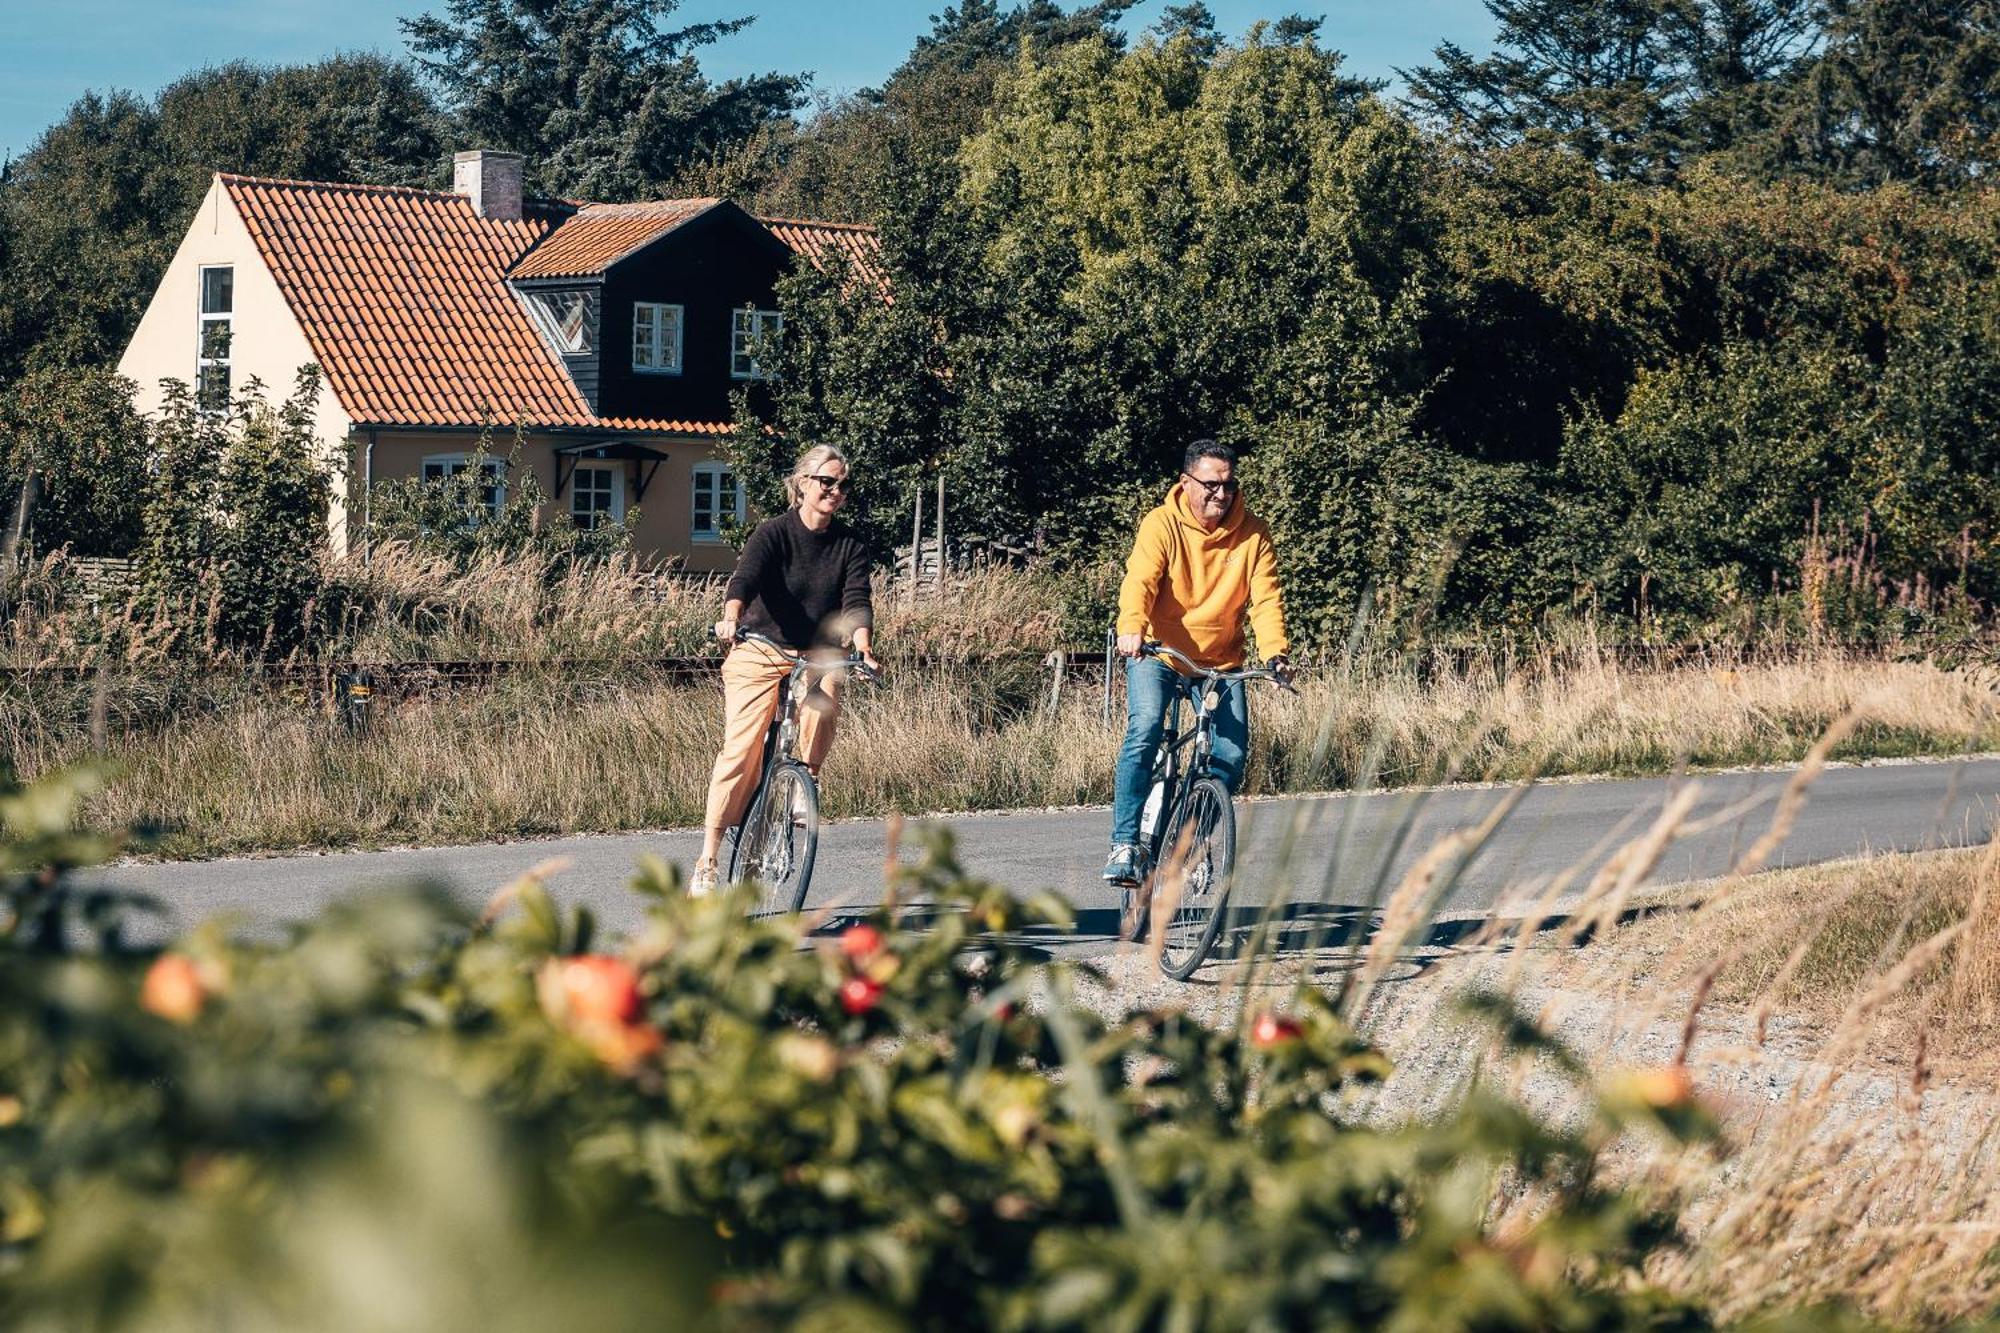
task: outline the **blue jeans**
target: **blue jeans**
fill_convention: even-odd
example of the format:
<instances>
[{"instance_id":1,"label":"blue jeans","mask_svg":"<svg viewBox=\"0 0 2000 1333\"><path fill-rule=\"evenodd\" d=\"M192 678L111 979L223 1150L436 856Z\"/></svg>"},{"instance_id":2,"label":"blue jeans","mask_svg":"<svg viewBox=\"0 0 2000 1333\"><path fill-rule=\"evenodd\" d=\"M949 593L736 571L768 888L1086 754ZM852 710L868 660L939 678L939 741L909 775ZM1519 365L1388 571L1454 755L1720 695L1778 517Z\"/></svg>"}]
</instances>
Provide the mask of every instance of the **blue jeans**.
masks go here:
<instances>
[{"instance_id":1,"label":"blue jeans","mask_svg":"<svg viewBox=\"0 0 2000 1333\"><path fill-rule=\"evenodd\" d=\"M1127 726L1117 765L1111 844L1137 844L1139 820L1149 789L1153 758L1166 726L1169 711L1187 700L1190 713L1201 682L1189 679L1153 657L1132 659L1127 668ZM1210 767L1232 793L1240 779L1247 749L1248 723L1244 682L1239 681L1219 686Z\"/></svg>"}]
</instances>

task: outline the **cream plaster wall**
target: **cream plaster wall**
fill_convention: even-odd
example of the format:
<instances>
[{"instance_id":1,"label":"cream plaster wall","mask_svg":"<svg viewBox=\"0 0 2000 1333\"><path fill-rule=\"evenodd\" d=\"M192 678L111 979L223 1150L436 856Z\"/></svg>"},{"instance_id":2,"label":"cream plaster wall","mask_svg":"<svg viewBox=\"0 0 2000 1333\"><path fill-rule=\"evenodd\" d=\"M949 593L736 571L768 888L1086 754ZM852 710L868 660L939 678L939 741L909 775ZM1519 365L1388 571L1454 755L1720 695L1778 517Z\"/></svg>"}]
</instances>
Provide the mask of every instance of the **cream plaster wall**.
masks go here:
<instances>
[{"instance_id":1,"label":"cream plaster wall","mask_svg":"<svg viewBox=\"0 0 2000 1333\"><path fill-rule=\"evenodd\" d=\"M641 555L678 560L689 572L726 572L733 567L737 549L725 543L692 541L692 476L695 465L720 456L711 443L691 438L649 439L646 443L669 455L652 478L642 499L637 494L637 483L652 464L605 460L594 464L622 469L627 510L638 509L633 546ZM472 452L478 437L471 433L378 430L371 471L374 482L419 476L424 457ZM529 435L523 442L520 466L532 469L545 494L553 496L556 484L554 447L577 442L576 436ZM567 488L561 498L544 507L545 517L567 514L571 495ZM358 482L363 467L359 444L353 465L358 486L350 503L360 509ZM511 448L511 439L493 440L496 456Z\"/></svg>"},{"instance_id":2,"label":"cream plaster wall","mask_svg":"<svg viewBox=\"0 0 2000 1333\"><path fill-rule=\"evenodd\" d=\"M299 369L316 357L220 180L213 181L118 365L119 373L137 382L135 404L142 413L156 413L165 400L160 381L174 378L192 386L196 378L199 349L199 283L203 266L232 265L234 286L231 349L231 393L240 393L254 376L263 382L266 398L276 404L288 396ZM351 420L329 385L322 385L314 429L329 464L345 467ZM337 482L330 521L332 539L338 549L345 549L347 488Z\"/></svg>"}]
</instances>

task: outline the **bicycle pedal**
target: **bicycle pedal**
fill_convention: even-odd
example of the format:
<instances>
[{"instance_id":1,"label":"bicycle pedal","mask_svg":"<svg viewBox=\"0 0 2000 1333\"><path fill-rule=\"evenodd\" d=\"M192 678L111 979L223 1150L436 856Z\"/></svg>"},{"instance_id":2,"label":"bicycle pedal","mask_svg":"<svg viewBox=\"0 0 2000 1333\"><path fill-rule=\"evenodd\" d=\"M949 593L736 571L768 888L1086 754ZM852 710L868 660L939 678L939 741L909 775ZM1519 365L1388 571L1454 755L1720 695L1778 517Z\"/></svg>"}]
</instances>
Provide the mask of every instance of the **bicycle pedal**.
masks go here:
<instances>
[{"instance_id":1,"label":"bicycle pedal","mask_svg":"<svg viewBox=\"0 0 2000 1333\"><path fill-rule=\"evenodd\" d=\"M1144 938L1150 914L1151 894L1142 882L1134 882L1126 887L1117 936L1122 941L1137 943Z\"/></svg>"}]
</instances>

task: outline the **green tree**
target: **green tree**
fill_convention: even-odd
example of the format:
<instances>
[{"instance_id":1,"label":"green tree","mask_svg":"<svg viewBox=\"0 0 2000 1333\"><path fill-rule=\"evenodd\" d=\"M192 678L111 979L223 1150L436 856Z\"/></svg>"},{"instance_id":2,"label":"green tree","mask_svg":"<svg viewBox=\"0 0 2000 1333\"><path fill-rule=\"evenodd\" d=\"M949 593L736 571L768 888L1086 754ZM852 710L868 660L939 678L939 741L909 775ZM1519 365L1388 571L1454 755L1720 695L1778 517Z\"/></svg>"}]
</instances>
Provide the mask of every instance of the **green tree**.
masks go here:
<instances>
[{"instance_id":1,"label":"green tree","mask_svg":"<svg viewBox=\"0 0 2000 1333\"><path fill-rule=\"evenodd\" d=\"M1633 377L1643 367L1660 365L1688 343L1684 297L1693 280L1679 245L1681 222L1653 205L1660 192L1604 178L1573 152L1527 145L1481 151L1448 144L1431 160L1429 176L1417 188L1439 211L1435 277L1424 317L1423 355L1430 381L1420 425L1460 454L1501 462L1551 462L1558 455L1566 421L1584 406L1615 417Z\"/></svg>"},{"instance_id":2,"label":"green tree","mask_svg":"<svg viewBox=\"0 0 2000 1333\"><path fill-rule=\"evenodd\" d=\"M528 184L545 193L624 201L648 197L692 165L746 143L799 105L803 77L770 73L714 83L701 73L694 53L750 24L749 18L663 28L680 0L447 0L440 11L401 21L412 54L440 94L457 136L468 144L525 153Z\"/></svg>"},{"instance_id":3,"label":"green tree","mask_svg":"<svg viewBox=\"0 0 2000 1333\"><path fill-rule=\"evenodd\" d=\"M30 551L45 552L65 547L85 557L130 555L141 538L139 482L145 473L148 446L145 425L132 409L132 384L102 370L62 371L44 369L29 373L0 394L0 508L8 513L6 535L22 534Z\"/></svg>"},{"instance_id":4,"label":"green tree","mask_svg":"<svg viewBox=\"0 0 2000 1333\"><path fill-rule=\"evenodd\" d=\"M1562 532L1594 602L1643 619L1664 618L1675 629L1686 629L1731 601L1795 577L1802 548L1812 525L1861 527L1866 504L1854 480L1853 406L1868 401L1871 381L1866 364L1849 354L1797 340L1769 349L1738 343L1641 378L1616 423L1585 413L1566 439L1561 467L1574 497L1566 507Z\"/></svg>"},{"instance_id":5,"label":"green tree","mask_svg":"<svg viewBox=\"0 0 2000 1333\"><path fill-rule=\"evenodd\" d=\"M1497 27L1494 53L1480 58L1449 41L1435 48L1435 64L1405 71L1411 106L1474 143L1488 148L1527 143L1559 144L1611 176L1658 180L1672 178L1688 154L1726 148L1764 124L1762 92L1794 68L1816 37L1811 0L1485 0Z\"/></svg>"},{"instance_id":6,"label":"green tree","mask_svg":"<svg viewBox=\"0 0 2000 1333\"><path fill-rule=\"evenodd\" d=\"M1776 135L1775 164L1782 169L1824 175L1861 187L1897 180L1947 188L1984 181L2000 161L2000 4L1986 0L1825 0L1825 49L1795 82Z\"/></svg>"},{"instance_id":7,"label":"green tree","mask_svg":"<svg viewBox=\"0 0 2000 1333\"><path fill-rule=\"evenodd\" d=\"M151 431L151 466L144 489L138 573L144 597L179 633L183 650L210 654L283 655L303 642L326 545L332 480L313 429L321 378L316 367L304 368L289 399L275 408L263 400L262 386L253 380L227 414L199 410L185 384L168 380L166 399Z\"/></svg>"},{"instance_id":8,"label":"green tree","mask_svg":"<svg viewBox=\"0 0 2000 1333\"><path fill-rule=\"evenodd\" d=\"M155 612L190 636L204 627L204 598L210 562L217 547L221 460L228 446L226 425L219 415L198 410L186 384L168 380L163 404L151 426L151 467L145 479L142 506L142 542L136 559L142 594Z\"/></svg>"},{"instance_id":9,"label":"green tree","mask_svg":"<svg viewBox=\"0 0 2000 1333\"><path fill-rule=\"evenodd\" d=\"M990 114L998 84L1030 50L1043 59L1082 41L1102 41L1121 49L1125 38L1117 23L1135 0L1102 0L1070 10L1042 0L1003 9L996 0L968 0L933 17L931 31L918 39L909 55L881 86L823 102L801 127L782 131L772 149L775 165L759 196L761 208L780 214L885 222L906 200L905 171L951 162L965 138L981 130Z\"/></svg>"},{"instance_id":10,"label":"green tree","mask_svg":"<svg viewBox=\"0 0 2000 1333\"><path fill-rule=\"evenodd\" d=\"M125 93L85 95L0 177L0 238L4 238L7 282L0 291L0 380L33 366L104 366L117 360L216 171L403 185L437 181L444 166L432 106L408 66L379 56L358 54L290 68L236 63L202 70L170 84L152 104Z\"/></svg>"},{"instance_id":11,"label":"green tree","mask_svg":"<svg viewBox=\"0 0 2000 1333\"><path fill-rule=\"evenodd\" d=\"M328 541L332 480L315 431L315 410L322 387L317 366L302 368L291 396L277 408L253 399L223 453L217 477L219 512L211 561L220 598L218 633L228 643L251 647L264 656L284 653L301 644L307 631L308 607L317 592Z\"/></svg>"},{"instance_id":12,"label":"green tree","mask_svg":"<svg viewBox=\"0 0 2000 1333\"><path fill-rule=\"evenodd\" d=\"M1158 500L1188 440L1210 434L1260 448L1267 421L1300 416L1319 434L1401 430L1418 383L1415 336L1432 225L1419 189L1423 151L1417 136L1303 33L1273 44L1260 27L1242 44L1213 47L1190 31L1125 52L1108 40L1079 41L1043 56L1031 50L999 89L990 125L885 216L884 251L896 300L887 310L857 297L792 304L773 420L789 439L836 438L883 452L866 474L898 488L897 517L907 522L912 487L945 478L953 532L998 537L1040 536L1065 559L1089 561L1122 546L1139 511ZM1258 474L1280 523L1307 522L1326 471L1305 448L1287 458L1277 443ZM1288 573L1300 580L1302 624L1329 625L1313 559L1301 554Z\"/></svg>"}]
</instances>

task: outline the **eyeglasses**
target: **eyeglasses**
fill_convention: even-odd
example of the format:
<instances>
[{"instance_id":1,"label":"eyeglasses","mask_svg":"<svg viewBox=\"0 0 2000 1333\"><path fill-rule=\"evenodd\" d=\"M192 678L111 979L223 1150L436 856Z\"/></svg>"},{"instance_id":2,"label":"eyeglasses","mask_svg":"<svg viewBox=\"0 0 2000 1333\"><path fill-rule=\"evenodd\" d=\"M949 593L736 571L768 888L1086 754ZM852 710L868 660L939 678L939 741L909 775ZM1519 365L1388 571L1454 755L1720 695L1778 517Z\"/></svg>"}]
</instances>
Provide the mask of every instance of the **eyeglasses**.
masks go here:
<instances>
[{"instance_id":1,"label":"eyeglasses","mask_svg":"<svg viewBox=\"0 0 2000 1333\"><path fill-rule=\"evenodd\" d=\"M1208 496L1232 495L1238 492L1241 483L1233 477L1215 481L1208 481L1185 472L1182 475L1204 488Z\"/></svg>"},{"instance_id":2,"label":"eyeglasses","mask_svg":"<svg viewBox=\"0 0 2000 1333\"><path fill-rule=\"evenodd\" d=\"M845 477L835 477L824 474L808 474L806 479L818 483L823 492L851 492L853 486L852 479Z\"/></svg>"}]
</instances>

